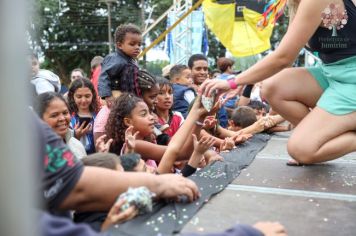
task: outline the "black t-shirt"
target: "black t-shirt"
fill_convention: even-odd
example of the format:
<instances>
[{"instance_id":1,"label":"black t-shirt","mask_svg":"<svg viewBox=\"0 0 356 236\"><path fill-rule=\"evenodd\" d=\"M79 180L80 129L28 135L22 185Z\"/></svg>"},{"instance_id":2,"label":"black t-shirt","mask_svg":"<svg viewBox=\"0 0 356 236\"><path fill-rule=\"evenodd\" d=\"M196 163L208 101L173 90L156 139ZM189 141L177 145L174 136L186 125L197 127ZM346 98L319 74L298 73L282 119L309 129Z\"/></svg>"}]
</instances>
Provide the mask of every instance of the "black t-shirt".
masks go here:
<instances>
[{"instance_id":1,"label":"black t-shirt","mask_svg":"<svg viewBox=\"0 0 356 236\"><path fill-rule=\"evenodd\" d=\"M345 9L347 14L342 13L334 6L329 5L327 9L323 12L321 16L323 20L329 28L319 27L309 41L308 44L311 50L318 52L321 60L325 63L332 63L349 57L356 56L356 7L352 1L353 0L344 0ZM330 22L334 20L338 20L343 23L334 24L334 28Z\"/></svg>"},{"instance_id":2,"label":"black t-shirt","mask_svg":"<svg viewBox=\"0 0 356 236\"><path fill-rule=\"evenodd\" d=\"M53 214L57 214L61 211L57 210L66 197L67 197L79 180L84 168L82 163L73 155L60 137L45 123L37 117L34 120L37 131L41 134L39 138L40 149L42 152L39 157L41 168L41 186L42 195L46 208Z\"/></svg>"}]
</instances>

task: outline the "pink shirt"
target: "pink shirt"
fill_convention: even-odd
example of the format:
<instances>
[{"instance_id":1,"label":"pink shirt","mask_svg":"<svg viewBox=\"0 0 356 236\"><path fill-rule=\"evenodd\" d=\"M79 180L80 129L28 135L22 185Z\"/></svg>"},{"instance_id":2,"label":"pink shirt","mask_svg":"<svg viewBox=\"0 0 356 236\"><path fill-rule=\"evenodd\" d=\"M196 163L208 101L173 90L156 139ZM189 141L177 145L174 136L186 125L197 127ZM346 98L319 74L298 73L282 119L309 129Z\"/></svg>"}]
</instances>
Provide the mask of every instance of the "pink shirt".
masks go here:
<instances>
[{"instance_id":1,"label":"pink shirt","mask_svg":"<svg viewBox=\"0 0 356 236\"><path fill-rule=\"evenodd\" d=\"M104 133L105 131L105 127L110 113L110 109L107 106L103 106L97 115L95 120L94 122L93 133L97 133L99 132Z\"/></svg>"},{"instance_id":2,"label":"pink shirt","mask_svg":"<svg viewBox=\"0 0 356 236\"><path fill-rule=\"evenodd\" d=\"M106 106L103 106L102 108L97 115L95 120L94 123L94 128L93 132L96 133L100 132L104 133L105 131L105 127L110 113L110 109ZM146 159L146 164L153 167L157 168L157 165L155 161L153 160L148 159L147 161ZM121 156L124 152L125 148L125 144L124 144L122 149L121 150Z\"/></svg>"}]
</instances>

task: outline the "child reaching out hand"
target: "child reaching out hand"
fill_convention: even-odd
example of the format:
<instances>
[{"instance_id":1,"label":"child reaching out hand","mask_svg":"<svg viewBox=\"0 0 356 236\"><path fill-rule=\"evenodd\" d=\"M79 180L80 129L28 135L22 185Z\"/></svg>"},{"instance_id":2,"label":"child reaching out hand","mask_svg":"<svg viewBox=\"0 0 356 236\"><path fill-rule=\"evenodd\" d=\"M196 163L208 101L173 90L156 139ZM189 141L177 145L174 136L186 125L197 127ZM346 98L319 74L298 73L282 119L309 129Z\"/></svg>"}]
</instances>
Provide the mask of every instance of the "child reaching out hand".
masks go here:
<instances>
[{"instance_id":1,"label":"child reaching out hand","mask_svg":"<svg viewBox=\"0 0 356 236\"><path fill-rule=\"evenodd\" d=\"M203 166L203 168L206 164L206 162L204 156L207 150L208 150L213 146L214 142L214 138L212 137L202 137L198 140L197 136L193 133L193 140L194 150L189 160L187 165L182 169L181 174L185 177L187 177L194 173L199 166Z\"/></svg>"},{"instance_id":2,"label":"child reaching out hand","mask_svg":"<svg viewBox=\"0 0 356 236\"><path fill-rule=\"evenodd\" d=\"M116 102L113 107L107 126L108 137L113 139L112 151L124 153L132 152L133 149L136 153L143 155L148 151L152 156L157 155L163 148L164 152L159 158L160 163L157 169L157 173L170 173L172 170L173 163L178 159L181 151L184 150L184 146L188 145L187 149L191 149L192 153L194 151L192 134L199 134L201 128L195 121L203 120L207 113L207 112L201 105L198 99L194 104L192 110L187 119L182 126L173 137L171 141L167 147L155 144L147 140L152 134L154 121L146 104L141 99L129 94L123 94ZM208 139L204 139L200 145L204 145L212 143L209 137ZM132 140L133 133L135 134L134 143L127 141ZM193 155L200 155L199 151ZM191 156L185 152L185 156Z\"/></svg>"},{"instance_id":3,"label":"child reaching out hand","mask_svg":"<svg viewBox=\"0 0 356 236\"><path fill-rule=\"evenodd\" d=\"M134 206L133 205L124 211L121 211L120 208L126 203L125 200L121 199L115 203L110 210L105 220L102 224L101 229L101 231L104 231L108 229L113 225L125 222L126 221L133 219L138 213L138 209Z\"/></svg>"},{"instance_id":4,"label":"child reaching out hand","mask_svg":"<svg viewBox=\"0 0 356 236\"><path fill-rule=\"evenodd\" d=\"M157 169L153 169L149 166L147 166L141 158L139 154L134 153L135 144L137 133L132 134L133 126L131 126L125 131L125 135L126 153L130 155L124 155L120 156L123 167L125 171L133 171L154 173L158 174ZM211 148L214 142L214 137L202 137L199 141L195 134L193 134L193 140L194 150L188 162L182 170L181 174L185 177L189 176L195 172L198 167L205 167L206 163L204 155L209 148ZM172 169L173 165L167 168L162 160L157 168L159 169L161 164L161 169L163 168Z\"/></svg>"}]
</instances>

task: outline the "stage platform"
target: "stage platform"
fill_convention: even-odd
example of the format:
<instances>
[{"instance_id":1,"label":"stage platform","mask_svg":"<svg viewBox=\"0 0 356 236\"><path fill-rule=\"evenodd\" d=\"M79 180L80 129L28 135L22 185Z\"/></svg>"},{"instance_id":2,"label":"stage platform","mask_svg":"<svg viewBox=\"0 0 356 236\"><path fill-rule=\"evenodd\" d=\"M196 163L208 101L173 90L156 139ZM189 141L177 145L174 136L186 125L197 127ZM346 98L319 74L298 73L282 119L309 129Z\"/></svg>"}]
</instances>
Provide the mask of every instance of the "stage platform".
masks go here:
<instances>
[{"instance_id":1,"label":"stage platform","mask_svg":"<svg viewBox=\"0 0 356 236\"><path fill-rule=\"evenodd\" d=\"M273 136L268 144L257 156L251 165L246 169L224 190L209 201L191 220L184 228L182 232L198 232L202 233L222 231L238 222L248 224L253 224L258 221L279 221L285 226L290 236L352 236L356 234L356 153L352 153L337 160L313 166L295 167L286 166L286 162L289 158L285 147L290 133L279 133Z\"/></svg>"}]
</instances>

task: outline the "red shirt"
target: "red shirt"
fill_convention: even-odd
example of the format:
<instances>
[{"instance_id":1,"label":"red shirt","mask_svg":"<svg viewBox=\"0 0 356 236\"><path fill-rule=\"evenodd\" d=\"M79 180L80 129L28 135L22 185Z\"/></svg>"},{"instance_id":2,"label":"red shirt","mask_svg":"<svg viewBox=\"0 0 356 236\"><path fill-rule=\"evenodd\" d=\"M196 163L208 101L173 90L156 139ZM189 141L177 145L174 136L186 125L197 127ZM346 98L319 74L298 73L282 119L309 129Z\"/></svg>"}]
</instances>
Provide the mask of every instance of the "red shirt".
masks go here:
<instances>
[{"instance_id":1,"label":"red shirt","mask_svg":"<svg viewBox=\"0 0 356 236\"><path fill-rule=\"evenodd\" d=\"M184 120L183 115L179 112L174 110L173 115L170 120L169 127L168 129L164 130L164 134L165 133L171 137L178 131L179 127L183 124ZM162 118L158 117L158 121L162 126L166 124L167 124Z\"/></svg>"}]
</instances>

